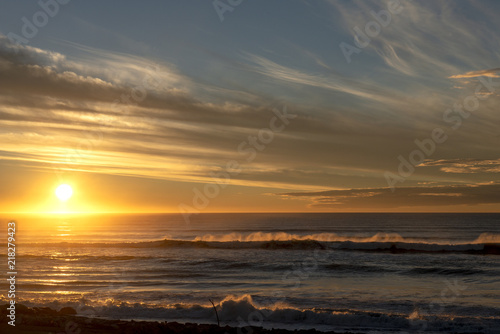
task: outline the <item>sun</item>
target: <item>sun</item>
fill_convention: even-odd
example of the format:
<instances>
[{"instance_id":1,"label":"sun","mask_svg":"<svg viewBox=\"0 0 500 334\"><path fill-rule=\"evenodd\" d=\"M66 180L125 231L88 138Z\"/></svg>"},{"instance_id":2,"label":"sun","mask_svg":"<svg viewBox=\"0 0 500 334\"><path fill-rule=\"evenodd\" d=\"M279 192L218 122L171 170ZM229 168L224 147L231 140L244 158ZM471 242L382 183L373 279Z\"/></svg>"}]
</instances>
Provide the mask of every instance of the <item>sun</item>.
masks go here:
<instances>
[{"instance_id":1,"label":"sun","mask_svg":"<svg viewBox=\"0 0 500 334\"><path fill-rule=\"evenodd\" d=\"M55 192L55 193L59 200L66 202L72 195L73 194L73 190L70 185L65 184L61 184L63 185L58 186Z\"/></svg>"}]
</instances>

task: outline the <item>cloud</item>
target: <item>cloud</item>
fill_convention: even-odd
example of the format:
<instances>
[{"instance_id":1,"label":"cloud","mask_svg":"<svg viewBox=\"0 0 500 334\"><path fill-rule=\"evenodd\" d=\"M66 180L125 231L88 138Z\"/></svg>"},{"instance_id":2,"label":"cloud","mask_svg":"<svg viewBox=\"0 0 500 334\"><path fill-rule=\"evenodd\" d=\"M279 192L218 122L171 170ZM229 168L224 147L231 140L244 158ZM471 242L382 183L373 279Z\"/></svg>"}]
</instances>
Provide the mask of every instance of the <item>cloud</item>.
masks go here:
<instances>
[{"instance_id":1,"label":"cloud","mask_svg":"<svg viewBox=\"0 0 500 334\"><path fill-rule=\"evenodd\" d=\"M261 74L275 79L297 84L315 87L350 94L364 99L382 102L391 102L387 95L383 94L372 86L366 85L360 82L354 83L350 79L344 78L337 74L336 76L332 78L321 73L311 73L304 71L281 65L266 58L248 53L247 58L255 64L254 71Z\"/></svg>"},{"instance_id":2,"label":"cloud","mask_svg":"<svg viewBox=\"0 0 500 334\"><path fill-rule=\"evenodd\" d=\"M399 56L394 47L389 44L385 44L383 48L379 48L381 49L376 51L384 60L387 65L406 75L414 76L415 72L413 68L404 60Z\"/></svg>"},{"instance_id":3,"label":"cloud","mask_svg":"<svg viewBox=\"0 0 500 334\"><path fill-rule=\"evenodd\" d=\"M4 156L11 161L28 161L34 166L38 161L42 168L50 168L52 163L66 169L97 172L136 174L151 177L187 180L213 180L209 175L214 166L222 165L229 160L246 158L238 152L238 145L268 126L274 115L272 109L283 105L256 94L251 104L238 102L239 91L223 91L225 98L224 103L207 102L197 98L197 91L214 92L218 87L197 85L168 67L160 66L153 77L168 85L147 92L147 96L140 103L122 104L122 96L129 96L141 79L150 75L144 59L75 45L82 53L75 59L56 53L25 46L12 45L6 38L0 38L0 106L0 125L10 130L0 135L4 149L15 153L21 147L33 156ZM364 119L374 120L374 116L335 112L317 108L307 118L300 116L283 132L275 134L273 143L258 154L258 161L248 164L241 173L233 178L234 182L257 185L274 184L287 189L310 189L325 185L324 179L348 181L369 180L376 183L381 169L368 167L361 171L355 167L356 161L378 153L361 142L391 141L380 136L387 133L383 125L373 128ZM304 160L327 167L317 169L315 173L301 166ZM173 77L184 89L170 89L168 76ZM300 106L287 106L290 113L301 115ZM80 157L73 163L67 164L67 154ZM347 139L357 134L361 135L355 141ZM100 138L88 144L88 137ZM151 166L145 169L143 161L149 161ZM33 137L29 133L37 133L36 141ZM342 154L346 149L352 153Z\"/></svg>"},{"instance_id":4,"label":"cloud","mask_svg":"<svg viewBox=\"0 0 500 334\"><path fill-rule=\"evenodd\" d=\"M250 136L255 136L260 129L267 127L274 116L273 109L282 106L258 97L252 102L262 105L242 104L231 99L234 95L224 91L227 100L223 103L206 102L196 98L196 91L206 89L213 92L213 87L193 86L191 80L162 66L153 75L146 67L145 59L74 45L86 55L76 59L27 46L14 45L6 38L0 35L0 125L7 130L0 134L3 145L0 159L33 168L49 170L54 167L70 171L81 171L189 181L214 181L210 174L214 168L236 158L245 160L246 156L238 153L238 145ZM267 151L258 153L262 164L256 163L231 179L234 183L263 187L273 185L287 189L297 189L284 176L274 183L264 172L280 157ZM150 76L167 85L147 90L145 98L139 102L126 103L135 88L142 89L141 79ZM313 125L311 131L330 131L318 121L306 121L306 127L297 127L302 131L306 131L307 124ZM276 133L273 137L286 139L290 133ZM172 81L185 89L170 88ZM303 189L315 189L304 184ZM289 113L296 113L290 106ZM26 153L18 154L19 149Z\"/></svg>"},{"instance_id":5,"label":"cloud","mask_svg":"<svg viewBox=\"0 0 500 334\"><path fill-rule=\"evenodd\" d=\"M432 160L426 161L418 166L420 167L441 166L440 170L447 173L460 173L464 174L483 173L500 173L500 159L442 159L440 160Z\"/></svg>"},{"instance_id":6,"label":"cloud","mask_svg":"<svg viewBox=\"0 0 500 334\"><path fill-rule=\"evenodd\" d=\"M405 9L364 51L363 60L348 67L336 58L338 33L333 30L328 43L332 50L297 43L303 57L299 61L290 54L276 48L266 58L259 54L259 48L245 47L243 53L225 54L213 71L216 75L194 79L171 64L160 63L155 71L150 69L156 63L141 57L65 42L74 52L70 55L10 43L0 34L0 118L2 149L12 153L21 150L31 155L0 154L10 161L38 163L45 168L55 164L76 170L183 180L212 182L209 173L231 159L244 159L236 148L240 143L269 125L273 108L283 106L271 96L285 100L290 112L299 115L285 131L275 135L274 141L258 154L258 158L233 178L234 182L262 187L267 184L286 189L308 190L329 187L383 187L383 172L397 166L396 155L414 150L414 138L425 138L441 119L436 119L455 96L435 83L470 66L471 55L462 49L464 44L438 34L449 28L453 35L481 52L477 40L470 40L470 30L450 18L448 8L442 8L444 28L432 20L435 4L428 7L406 2ZM473 116L468 121L470 134L465 129L453 137L458 144L466 136L466 146L449 148L451 154L474 149L478 155L496 149L497 137L484 138L498 114L492 113L481 118L483 124L476 126ZM381 10L380 3L358 2L351 6L347 3L333 2L336 7L351 7L350 14L360 16L356 22L344 21L348 31L355 25L362 27L371 19L370 10ZM113 103L142 84L143 78L152 74L163 84L147 91L147 97L138 104ZM82 155L75 164L65 163L65 153L76 151ZM443 180L429 175L418 175L404 184L411 185L430 177L442 184ZM89 148L84 143L88 136L104 137ZM481 58L485 61L476 65L485 68L490 58ZM208 54L207 63L214 61L213 52ZM482 102L481 112L487 111L488 104Z\"/></svg>"},{"instance_id":7,"label":"cloud","mask_svg":"<svg viewBox=\"0 0 500 334\"><path fill-rule=\"evenodd\" d=\"M388 26L382 27L379 34L371 39L369 46L365 47L362 53L355 56L360 60L355 64L362 69L364 63L374 67L384 67L393 74L399 73L413 77L419 77L419 83L427 81L427 85L434 86L438 83L444 83L444 78L458 78L467 76L459 73L473 66L486 68L498 62L498 53L497 46L500 41L498 34L494 34L498 24L493 18L495 11L480 2L459 3L444 1L434 1L430 3L411 1L401 1L401 12L392 16ZM388 9L389 1L371 1L367 0L339 1L330 0L329 4L334 8L337 15L333 19L336 25L342 27L349 39L343 41L348 42L353 40L353 27L359 27L362 31L367 23L375 19L370 13ZM468 73L473 76L487 75L495 76L495 69ZM372 62L364 52L378 55L383 64ZM487 26L476 19L482 17Z\"/></svg>"},{"instance_id":8,"label":"cloud","mask_svg":"<svg viewBox=\"0 0 500 334\"><path fill-rule=\"evenodd\" d=\"M500 72L500 68L492 68L494 69L489 69L476 71L472 71L462 74L455 75L448 77L451 78L455 79L468 78L472 78L484 76L486 77L499 78L500 76L497 72Z\"/></svg>"},{"instance_id":9,"label":"cloud","mask_svg":"<svg viewBox=\"0 0 500 334\"><path fill-rule=\"evenodd\" d=\"M275 194L286 198L299 198L310 199L312 202L311 207L347 208L362 208L386 209L405 207L439 206L474 205L485 204L500 203L500 183L496 182L491 182L484 184L456 185L423 187L405 187L397 188L394 193L390 189L384 188L350 189L346 190L334 190L318 192L300 192Z\"/></svg>"}]
</instances>

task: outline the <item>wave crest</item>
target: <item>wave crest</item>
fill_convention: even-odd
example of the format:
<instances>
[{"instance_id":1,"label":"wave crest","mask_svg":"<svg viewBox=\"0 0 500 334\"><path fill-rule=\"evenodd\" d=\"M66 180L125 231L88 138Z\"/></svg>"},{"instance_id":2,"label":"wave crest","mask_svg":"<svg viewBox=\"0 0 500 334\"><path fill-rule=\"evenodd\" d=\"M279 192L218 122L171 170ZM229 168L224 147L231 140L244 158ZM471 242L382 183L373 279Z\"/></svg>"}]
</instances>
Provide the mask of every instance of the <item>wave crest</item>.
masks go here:
<instances>
[{"instance_id":1,"label":"wave crest","mask_svg":"<svg viewBox=\"0 0 500 334\"><path fill-rule=\"evenodd\" d=\"M342 236L335 233L321 233L304 235L292 234L284 232L277 232L273 233L263 232L256 232L246 235L239 233L232 233L221 235L216 235L208 234L196 237L193 241L218 242L232 242L236 241L243 242L274 241L311 240L323 242L343 242L347 241L362 242L403 242L406 240L402 236L396 233L378 233L372 236L367 237L357 236Z\"/></svg>"},{"instance_id":2,"label":"wave crest","mask_svg":"<svg viewBox=\"0 0 500 334\"><path fill-rule=\"evenodd\" d=\"M240 327L257 326L294 329L301 328L313 328L327 330L366 332L374 331L379 332L391 332L395 330L413 330L421 328L421 323L425 321L427 330L435 332L486 333L497 333L500 329L498 317L489 315L493 310L481 317L449 315L443 314L439 316L420 314L417 309L410 313L389 313L348 309L302 309L290 306L284 300L270 301L264 305L258 305L251 296L247 294L239 296L231 295L225 297L216 307L222 324ZM159 319L167 321L173 321L205 323L216 323L216 318L211 304L188 304L178 303L159 306L134 303L132 304L108 299L97 303L90 301L70 302L66 303L56 302L38 306L48 306L60 309L65 306L74 307L80 316L93 316L121 319ZM28 302L26 306L35 306Z\"/></svg>"},{"instance_id":3,"label":"wave crest","mask_svg":"<svg viewBox=\"0 0 500 334\"><path fill-rule=\"evenodd\" d=\"M396 233L378 233L372 236L341 236L334 233L324 233L304 235L299 235L282 232L276 233L256 232L248 235L243 235L239 233L233 233L222 235L215 235L209 234L197 237L191 240L171 239L137 242L107 243L76 243L72 242L50 243L43 243L43 245L51 245L61 247L94 247L107 248L111 247L128 248L200 248L223 249L261 249L276 250L280 249L297 250L323 249L336 250L378 251L403 252L454 252L478 254L489 254L500 255L500 234L488 233L483 233L475 239L467 242L455 242L448 240L438 241L404 237ZM0 257L6 255L0 253ZM42 245L40 242L35 245Z\"/></svg>"}]
</instances>

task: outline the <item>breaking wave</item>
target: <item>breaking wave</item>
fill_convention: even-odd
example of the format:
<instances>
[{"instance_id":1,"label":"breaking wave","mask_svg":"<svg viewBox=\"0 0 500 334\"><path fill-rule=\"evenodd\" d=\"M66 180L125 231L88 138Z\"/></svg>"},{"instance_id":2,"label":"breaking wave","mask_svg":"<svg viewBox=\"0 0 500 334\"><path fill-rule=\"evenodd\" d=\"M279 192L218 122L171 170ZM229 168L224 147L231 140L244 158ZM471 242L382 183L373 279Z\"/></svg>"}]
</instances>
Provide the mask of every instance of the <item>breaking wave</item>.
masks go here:
<instances>
[{"instance_id":1,"label":"breaking wave","mask_svg":"<svg viewBox=\"0 0 500 334\"><path fill-rule=\"evenodd\" d=\"M85 243L63 242L52 245L60 247L79 247L154 248L201 248L224 249L306 250L311 249L373 251L381 251L397 253L410 252L451 252L500 255L500 234L484 233L475 239L468 242L444 241L437 242L423 239L407 238L395 233L378 233L372 236L365 237L357 236L341 236L334 233L324 233L305 235L299 235L280 232L274 233L256 232L248 235L233 233L222 235L213 235L209 234L197 237L191 240L167 239L162 240L126 243Z\"/></svg>"},{"instance_id":2,"label":"breaking wave","mask_svg":"<svg viewBox=\"0 0 500 334\"><path fill-rule=\"evenodd\" d=\"M228 295L215 306L222 325L242 327L252 326L294 329L299 328L312 328L330 330L355 331L359 333L368 333L405 330L413 331L425 329L424 331L472 333L498 333L500 329L500 322L498 317L486 315L482 317L441 315L428 315L417 309L409 314L403 313L389 313L344 309L300 309L289 305L284 301L277 300L259 306L249 294L240 296ZM206 323L216 323L216 317L213 308L210 304L184 304L180 303L158 306L134 303L133 304L108 300L100 306L86 301L65 303L55 302L42 305L58 309L68 305L76 309L78 315L90 317L103 317L115 319L138 319Z\"/></svg>"}]
</instances>

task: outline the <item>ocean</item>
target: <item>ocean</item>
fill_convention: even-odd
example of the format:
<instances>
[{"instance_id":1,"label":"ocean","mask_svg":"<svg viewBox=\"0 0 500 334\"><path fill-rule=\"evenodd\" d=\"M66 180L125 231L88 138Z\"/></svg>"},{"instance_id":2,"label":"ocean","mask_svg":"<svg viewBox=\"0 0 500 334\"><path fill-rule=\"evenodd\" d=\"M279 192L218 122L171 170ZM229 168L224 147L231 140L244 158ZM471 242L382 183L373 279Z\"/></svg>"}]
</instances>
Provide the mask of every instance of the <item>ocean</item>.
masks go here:
<instances>
[{"instance_id":1,"label":"ocean","mask_svg":"<svg viewBox=\"0 0 500 334\"><path fill-rule=\"evenodd\" d=\"M361 333L453 332L462 333L500 333L500 214L367 214L356 213L248 214L198 214L188 223L178 214L60 215L2 217L5 240L0 240L2 261L7 267L7 221L16 220L16 257L17 281L16 302L31 306L46 306L57 309L70 305L83 316L122 319L217 323L210 299L214 302L222 325L245 326L252 325L273 328L354 331ZM0 302L7 302L8 285L4 279L0 284Z\"/></svg>"}]
</instances>

